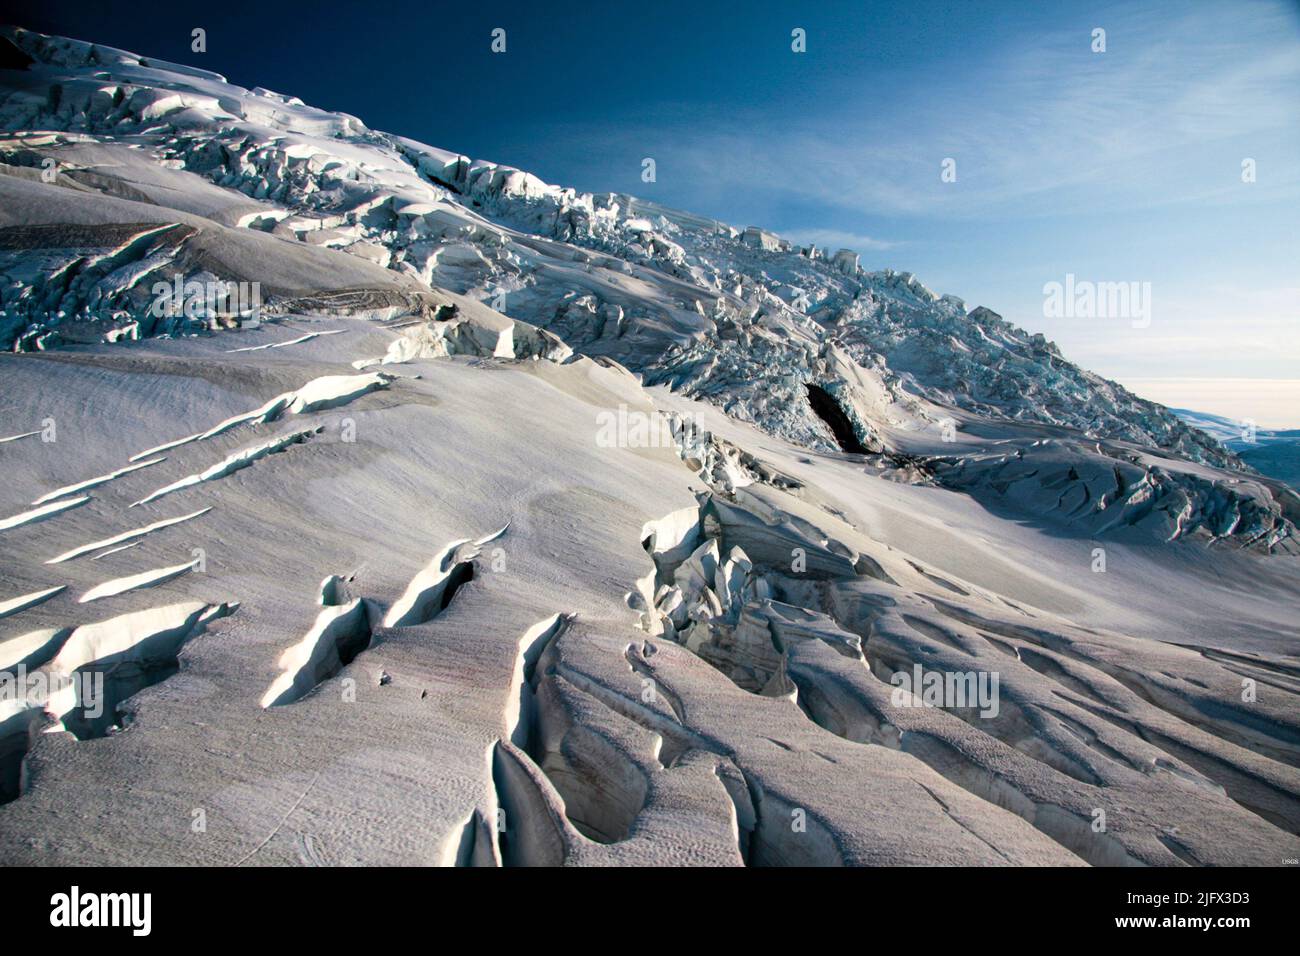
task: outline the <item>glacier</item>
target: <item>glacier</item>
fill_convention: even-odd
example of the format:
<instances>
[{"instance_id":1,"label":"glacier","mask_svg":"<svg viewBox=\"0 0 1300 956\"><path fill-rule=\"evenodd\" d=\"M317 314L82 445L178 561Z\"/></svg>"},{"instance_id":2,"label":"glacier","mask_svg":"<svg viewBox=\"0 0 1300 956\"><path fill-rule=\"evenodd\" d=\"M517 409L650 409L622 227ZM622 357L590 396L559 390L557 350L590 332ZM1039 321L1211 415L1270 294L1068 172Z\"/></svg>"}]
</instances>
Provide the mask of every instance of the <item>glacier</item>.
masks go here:
<instances>
[{"instance_id":1,"label":"glacier","mask_svg":"<svg viewBox=\"0 0 1300 956\"><path fill-rule=\"evenodd\" d=\"M6 681L0 705L0 863L224 864L663 865L1234 865L1300 856L1300 677L1296 491L1178 414L1070 362L1053 343L901 271L865 271L852 250L824 250L617 193L581 193L508 166L412 141L286 95L98 44L4 28L0 100L0 410L7 423L0 451L0 590L0 657L39 681ZM969 678L997 701L902 694L899 674ZM110 705L102 720L70 688L108 672ZM232 288L258 295L188 297L185 309L158 307L162 290Z\"/></svg>"}]
</instances>

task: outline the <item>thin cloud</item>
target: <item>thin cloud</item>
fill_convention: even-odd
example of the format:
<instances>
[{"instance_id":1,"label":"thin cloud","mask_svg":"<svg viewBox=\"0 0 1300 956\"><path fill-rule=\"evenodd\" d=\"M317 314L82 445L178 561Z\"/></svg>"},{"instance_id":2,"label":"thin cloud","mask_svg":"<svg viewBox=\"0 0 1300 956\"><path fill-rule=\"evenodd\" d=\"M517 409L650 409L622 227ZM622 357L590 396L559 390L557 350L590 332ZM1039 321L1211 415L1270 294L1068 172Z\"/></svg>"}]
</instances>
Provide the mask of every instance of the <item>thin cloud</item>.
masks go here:
<instances>
[{"instance_id":1,"label":"thin cloud","mask_svg":"<svg viewBox=\"0 0 1300 956\"><path fill-rule=\"evenodd\" d=\"M1300 171L1287 161L1300 147L1296 121L1300 99L1300 51L1294 17L1279 7L1259 6L1251 17L1234 17L1226 30L1223 11L1157 12L1115 8L1097 17L1108 24L1108 52L1090 53L1088 32L1077 30L1036 38L1032 46L993 50L961 72L890 101L866 100L862 90L845 89L838 105L823 114L793 122L763 114L701 117L676 126L658 153L662 167L724 191L761 189L770 195L874 215L967 217L987 213L1054 214L1243 198L1235 159L1228 165L1211 146L1241 145L1266 160L1270 200L1300 196ZM613 133L639 145L665 137L663 128L632 127ZM957 182L941 182L941 162L956 159Z\"/></svg>"},{"instance_id":2,"label":"thin cloud","mask_svg":"<svg viewBox=\"0 0 1300 956\"><path fill-rule=\"evenodd\" d=\"M801 244L814 244L819 248L833 251L843 247L857 252L868 250L884 250L896 248L902 244L897 241L885 240L866 235L839 230L812 228L782 229L781 236Z\"/></svg>"}]
</instances>

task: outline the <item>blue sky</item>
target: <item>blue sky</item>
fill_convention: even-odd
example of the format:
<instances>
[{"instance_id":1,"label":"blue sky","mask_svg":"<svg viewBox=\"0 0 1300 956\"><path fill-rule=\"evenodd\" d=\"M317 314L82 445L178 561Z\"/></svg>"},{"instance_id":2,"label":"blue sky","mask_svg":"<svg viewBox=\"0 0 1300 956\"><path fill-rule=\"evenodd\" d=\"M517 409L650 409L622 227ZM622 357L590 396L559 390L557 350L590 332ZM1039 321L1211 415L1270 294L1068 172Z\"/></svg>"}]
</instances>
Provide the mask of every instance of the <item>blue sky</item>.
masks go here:
<instances>
[{"instance_id":1,"label":"blue sky","mask_svg":"<svg viewBox=\"0 0 1300 956\"><path fill-rule=\"evenodd\" d=\"M866 266L914 271L928 286L990 308L1057 341L1068 357L1162 401L1274 425L1300 425L1300 4L1293 0L1221 2L831 3L497 3L483 10L464 3L173 4L133 18L107 4L48 0L24 16L26 25L213 69L244 85L262 85L326 108L357 114L370 126L527 169L546 180L591 191L624 191L737 224L764 226L792 238L857 249ZM1045 318L1043 286L1069 274L1085 280L1151 283L1151 323L1142 329L1121 318ZM195 25L208 30L208 53L190 53L188 36ZM489 51L492 28L507 29L507 53ZM641 182L641 159L656 158L657 182ZM807 53L791 52L791 29L806 30ZM941 182L941 163L956 160L956 182ZM1093 52L1093 29L1106 30L1106 52ZM1242 183L1242 163L1255 160L1256 182Z\"/></svg>"}]
</instances>

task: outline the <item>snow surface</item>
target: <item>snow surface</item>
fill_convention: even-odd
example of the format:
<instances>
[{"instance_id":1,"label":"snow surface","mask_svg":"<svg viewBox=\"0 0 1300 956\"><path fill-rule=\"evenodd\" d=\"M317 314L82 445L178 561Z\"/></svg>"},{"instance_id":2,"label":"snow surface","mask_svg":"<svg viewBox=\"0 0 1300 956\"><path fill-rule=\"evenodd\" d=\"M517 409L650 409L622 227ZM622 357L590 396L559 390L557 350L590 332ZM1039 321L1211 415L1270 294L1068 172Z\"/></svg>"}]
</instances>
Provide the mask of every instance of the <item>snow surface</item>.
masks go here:
<instances>
[{"instance_id":1,"label":"snow surface","mask_svg":"<svg viewBox=\"0 0 1300 956\"><path fill-rule=\"evenodd\" d=\"M14 353L1 355L0 665L43 678L0 704L0 863L595 865L1269 864L1300 855L1300 675L1295 492L1174 414L1072 364L1051 344L899 272L865 273L852 261L627 196L579 194L516 170L368 129L359 119L107 47L7 30L35 64L0 74L0 337ZM261 314L150 315L155 282L259 282ZM998 677L996 708L898 693L894 678L918 668L937 675ZM98 674L105 682L104 714L81 693Z\"/></svg>"}]
</instances>

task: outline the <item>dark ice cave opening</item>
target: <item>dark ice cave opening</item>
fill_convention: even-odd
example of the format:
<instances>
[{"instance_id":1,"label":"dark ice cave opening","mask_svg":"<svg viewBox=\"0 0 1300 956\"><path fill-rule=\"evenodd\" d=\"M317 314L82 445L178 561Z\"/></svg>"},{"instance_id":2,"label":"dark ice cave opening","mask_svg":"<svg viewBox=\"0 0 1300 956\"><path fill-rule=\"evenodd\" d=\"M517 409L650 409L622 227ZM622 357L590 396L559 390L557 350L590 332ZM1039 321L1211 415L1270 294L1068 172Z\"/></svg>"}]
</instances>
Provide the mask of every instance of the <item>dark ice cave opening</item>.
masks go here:
<instances>
[{"instance_id":1,"label":"dark ice cave opening","mask_svg":"<svg viewBox=\"0 0 1300 956\"><path fill-rule=\"evenodd\" d=\"M811 383L805 383L810 404L814 412L827 424L843 451L848 453L867 454L868 450L860 442L849 418L842 408L832 395L820 387Z\"/></svg>"}]
</instances>

